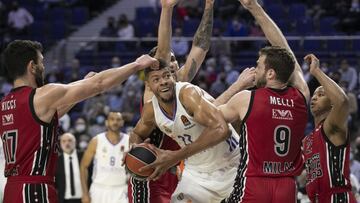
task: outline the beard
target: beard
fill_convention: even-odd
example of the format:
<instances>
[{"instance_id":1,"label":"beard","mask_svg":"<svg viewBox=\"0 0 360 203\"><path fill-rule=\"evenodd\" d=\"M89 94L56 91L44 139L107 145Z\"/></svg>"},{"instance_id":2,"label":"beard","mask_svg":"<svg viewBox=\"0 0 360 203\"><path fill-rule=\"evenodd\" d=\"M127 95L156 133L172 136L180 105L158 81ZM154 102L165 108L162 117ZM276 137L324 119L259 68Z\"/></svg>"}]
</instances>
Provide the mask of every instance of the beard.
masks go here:
<instances>
[{"instance_id":1,"label":"beard","mask_svg":"<svg viewBox=\"0 0 360 203\"><path fill-rule=\"evenodd\" d=\"M41 87L43 86L45 82L44 81L43 71L42 71L38 68L37 67L35 74L35 81L37 85L37 87Z\"/></svg>"},{"instance_id":2,"label":"beard","mask_svg":"<svg viewBox=\"0 0 360 203\"><path fill-rule=\"evenodd\" d=\"M256 82L256 84L255 84L257 88L265 87L266 83L266 81L265 74L260 77L262 78L259 78Z\"/></svg>"}]
</instances>

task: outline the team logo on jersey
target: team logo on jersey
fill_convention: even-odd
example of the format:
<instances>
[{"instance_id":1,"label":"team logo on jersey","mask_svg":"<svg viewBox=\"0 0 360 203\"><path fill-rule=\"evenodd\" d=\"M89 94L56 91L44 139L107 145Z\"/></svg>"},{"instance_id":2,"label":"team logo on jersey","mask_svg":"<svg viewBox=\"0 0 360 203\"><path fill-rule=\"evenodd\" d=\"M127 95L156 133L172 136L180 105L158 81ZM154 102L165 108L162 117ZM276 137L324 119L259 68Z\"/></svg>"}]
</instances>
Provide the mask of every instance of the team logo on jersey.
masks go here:
<instances>
[{"instance_id":1,"label":"team logo on jersey","mask_svg":"<svg viewBox=\"0 0 360 203\"><path fill-rule=\"evenodd\" d=\"M173 131L164 125L163 127L165 131L167 134L171 134L172 132Z\"/></svg>"},{"instance_id":2,"label":"team logo on jersey","mask_svg":"<svg viewBox=\"0 0 360 203\"><path fill-rule=\"evenodd\" d=\"M284 110L276 109L272 109L272 117L273 119L286 120L293 120L293 118L292 114L290 110Z\"/></svg>"},{"instance_id":3,"label":"team logo on jersey","mask_svg":"<svg viewBox=\"0 0 360 203\"><path fill-rule=\"evenodd\" d=\"M181 114L181 118L180 116L182 123L185 125L183 126L187 126L191 125L191 123L186 116L182 115Z\"/></svg>"},{"instance_id":4,"label":"team logo on jersey","mask_svg":"<svg viewBox=\"0 0 360 203\"><path fill-rule=\"evenodd\" d=\"M3 126L13 124L14 122L13 114L5 114L7 115L2 115L2 124Z\"/></svg>"}]
</instances>

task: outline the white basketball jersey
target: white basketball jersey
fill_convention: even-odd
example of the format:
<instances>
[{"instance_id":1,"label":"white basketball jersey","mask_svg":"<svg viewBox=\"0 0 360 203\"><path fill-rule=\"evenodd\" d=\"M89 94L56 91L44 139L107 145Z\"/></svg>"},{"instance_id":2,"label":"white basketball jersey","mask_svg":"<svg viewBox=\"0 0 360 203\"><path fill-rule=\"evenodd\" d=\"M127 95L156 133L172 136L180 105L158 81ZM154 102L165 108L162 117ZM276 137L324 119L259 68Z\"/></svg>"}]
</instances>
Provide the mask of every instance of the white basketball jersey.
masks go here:
<instances>
[{"instance_id":1,"label":"white basketball jersey","mask_svg":"<svg viewBox=\"0 0 360 203\"><path fill-rule=\"evenodd\" d=\"M129 151L129 137L127 134L121 133L121 139L119 143L115 145L110 142L106 136L106 133L101 133L97 135L97 145L96 152L94 160L94 167L92 179L94 183L109 186L119 186L127 184L127 179L126 172L124 166L121 166L124 152Z\"/></svg>"},{"instance_id":2,"label":"white basketball jersey","mask_svg":"<svg viewBox=\"0 0 360 203\"><path fill-rule=\"evenodd\" d=\"M176 109L174 113L174 118L169 118L163 111L159 105L157 98L153 95L152 101L156 122L159 129L168 135L178 143L180 147L183 147L198 139L205 127L195 121L193 117L189 115L179 100L179 94L182 87L186 85L192 85L189 83L181 82L177 82L175 90L176 92ZM185 162L185 167L188 169L195 170L201 172L211 172L239 162L239 136L235 131L231 125L229 125L232 135L227 140L190 157Z\"/></svg>"}]
</instances>

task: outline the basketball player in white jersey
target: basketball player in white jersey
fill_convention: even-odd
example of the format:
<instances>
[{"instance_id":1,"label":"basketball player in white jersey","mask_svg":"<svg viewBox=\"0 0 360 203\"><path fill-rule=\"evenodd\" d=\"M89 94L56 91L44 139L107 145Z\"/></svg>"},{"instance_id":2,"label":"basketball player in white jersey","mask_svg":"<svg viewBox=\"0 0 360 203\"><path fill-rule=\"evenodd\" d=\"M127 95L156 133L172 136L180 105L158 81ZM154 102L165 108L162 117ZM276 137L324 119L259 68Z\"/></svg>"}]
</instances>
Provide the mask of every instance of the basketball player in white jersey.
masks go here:
<instances>
[{"instance_id":1,"label":"basketball player in white jersey","mask_svg":"<svg viewBox=\"0 0 360 203\"><path fill-rule=\"evenodd\" d=\"M205 203L219 202L231 192L231 185L235 176L237 166L239 157L239 151L238 147L239 137L237 133L224 120L222 115L218 110L205 96L205 94L200 88L189 83L179 82L175 82L170 70L162 60L160 60L160 68L156 70L152 69L145 71L146 83L154 94L152 101L145 104L143 108L142 116L131 134L131 139L135 140L139 143L146 139L151 131L157 126L161 130L177 142L181 148L177 151L163 150L153 147L158 156L156 161L148 167L156 166L154 172L148 179L158 179L166 170L180 161L185 159L185 167L180 181L171 199L171 202L180 202ZM205 150L205 146L211 146L211 148ZM156 164L161 160L160 165Z\"/></svg>"},{"instance_id":2,"label":"basketball player in white jersey","mask_svg":"<svg viewBox=\"0 0 360 203\"><path fill-rule=\"evenodd\" d=\"M85 203L128 203L127 192L127 188L128 178L126 174L124 166L122 166L122 161L123 153L129 149L129 136L119 131L124 123L121 113L117 112L110 112L105 123L108 130L95 136L90 142L86 151L85 152L80 166L81 180L83 192L82 202ZM88 167L94 158L94 164L92 182L89 193L87 182L88 176Z\"/></svg>"}]
</instances>

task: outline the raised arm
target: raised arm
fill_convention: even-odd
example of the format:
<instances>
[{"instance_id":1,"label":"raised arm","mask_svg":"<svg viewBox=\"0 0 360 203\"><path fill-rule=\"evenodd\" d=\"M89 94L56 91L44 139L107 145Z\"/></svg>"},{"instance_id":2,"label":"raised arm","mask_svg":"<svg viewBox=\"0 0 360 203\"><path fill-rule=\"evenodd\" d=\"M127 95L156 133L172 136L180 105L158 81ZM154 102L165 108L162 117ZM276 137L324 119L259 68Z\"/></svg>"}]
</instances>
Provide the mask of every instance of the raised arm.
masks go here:
<instances>
[{"instance_id":1,"label":"raised arm","mask_svg":"<svg viewBox=\"0 0 360 203\"><path fill-rule=\"evenodd\" d=\"M156 64L157 60L147 55L143 55L134 62L123 66L118 68L109 69L101 72L92 77L75 82L67 85L59 84L53 84L45 85L44 87L38 88L34 97L34 103L36 115L44 122L50 122L54 114L60 107L72 105L90 97L94 96L115 86L119 84L128 78L132 74L137 72L137 71Z\"/></svg>"},{"instance_id":2,"label":"raised arm","mask_svg":"<svg viewBox=\"0 0 360 203\"><path fill-rule=\"evenodd\" d=\"M206 0L204 12L199 26L194 36L191 50L183 67L178 71L178 77L179 81L189 82L192 81L204 60L207 53L210 47L212 33L213 25L213 8L214 0Z\"/></svg>"},{"instance_id":3,"label":"raised arm","mask_svg":"<svg viewBox=\"0 0 360 203\"><path fill-rule=\"evenodd\" d=\"M349 101L347 96L340 86L339 86L322 71L319 66L319 61L314 54L309 54L304 59L310 63L310 72L319 82L324 89L326 96L329 98L332 105L330 112L326 118L323 125L324 129L326 135L333 144L337 146L345 144L347 140L347 121L349 114Z\"/></svg>"},{"instance_id":4,"label":"raised arm","mask_svg":"<svg viewBox=\"0 0 360 203\"><path fill-rule=\"evenodd\" d=\"M82 199L82 203L89 203L91 202L88 188L89 188L88 181L88 169L96 153L97 142L97 138L95 136L90 142L82 158L80 165L80 175L81 185L83 193Z\"/></svg>"},{"instance_id":5,"label":"raised arm","mask_svg":"<svg viewBox=\"0 0 360 203\"><path fill-rule=\"evenodd\" d=\"M148 103L145 103L143 108L141 117L140 119L133 130L130 134L130 145L142 143L150 134L155 127L156 126L155 121L153 108L151 102L146 102Z\"/></svg>"},{"instance_id":6,"label":"raised arm","mask_svg":"<svg viewBox=\"0 0 360 203\"><path fill-rule=\"evenodd\" d=\"M161 4L162 8L161 12L159 25L158 32L158 41L157 48L158 46L155 56L155 58L160 58L166 61L166 62L170 62L171 53L170 55L171 47L170 47L172 32L172 15L174 6L177 4L178 0L161 0Z\"/></svg>"},{"instance_id":7,"label":"raised arm","mask_svg":"<svg viewBox=\"0 0 360 203\"><path fill-rule=\"evenodd\" d=\"M204 126L205 128L199 137L194 141L190 144L176 151L166 151L153 147L153 148L157 154L157 158L155 162L143 168L144 171L147 168L155 168L154 173L148 179L156 179L162 175L166 171L180 161L185 159L191 156L217 144L226 139L229 135L229 128L222 115L218 109L212 104L202 96L201 90L195 88L191 85L183 87L181 90L179 98L181 102L190 115L192 114L196 122Z\"/></svg>"},{"instance_id":8,"label":"raised arm","mask_svg":"<svg viewBox=\"0 0 360 203\"><path fill-rule=\"evenodd\" d=\"M258 3L257 0L239 0L242 5L252 14L255 19L259 24L266 37L273 46L279 46L285 48L291 52L296 62L295 65L295 69L293 74L289 82L295 87L300 90L305 97L308 102L311 94L310 93L306 82L303 76L303 73L301 68L288 44L286 39L282 32L276 24L267 14L263 9Z\"/></svg>"}]
</instances>

